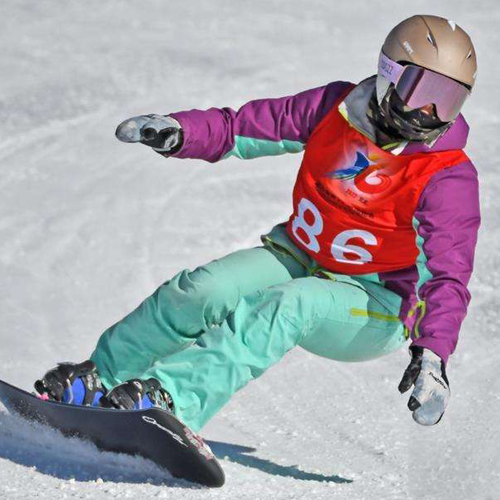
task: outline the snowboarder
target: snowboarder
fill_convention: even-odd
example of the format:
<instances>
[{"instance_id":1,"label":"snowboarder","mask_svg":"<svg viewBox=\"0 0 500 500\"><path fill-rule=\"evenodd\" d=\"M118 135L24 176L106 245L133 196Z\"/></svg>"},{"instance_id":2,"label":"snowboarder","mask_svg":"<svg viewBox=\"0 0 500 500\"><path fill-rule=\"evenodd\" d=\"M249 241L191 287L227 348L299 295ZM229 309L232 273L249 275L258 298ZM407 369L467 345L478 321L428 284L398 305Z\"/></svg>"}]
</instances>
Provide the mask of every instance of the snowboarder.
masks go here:
<instances>
[{"instance_id":1,"label":"snowboarder","mask_svg":"<svg viewBox=\"0 0 500 500\"><path fill-rule=\"evenodd\" d=\"M441 419L451 394L444 366L454 350L470 298L467 286L473 267L474 251L480 222L477 172L463 150L469 129L460 111L476 80L476 56L470 37L453 21L434 16L420 15L404 20L389 33L380 53L377 73L356 85L339 81L288 97L250 101L236 112L229 108L185 111L162 115L141 115L120 123L115 134L120 141L144 144L165 157L193 158L216 162L232 156L245 159L305 151L293 194L293 212L288 221L277 225L262 238L262 246L238 251L190 271L185 269L162 285L134 311L103 333L89 361L78 364L59 364L34 385L42 396L58 401L124 409L158 406L170 410L194 430L198 430L229 401L232 395L275 363L297 345L317 355L340 361L364 361L392 353L411 339L411 360L398 387L402 393L414 387L408 405L417 423L431 426Z\"/></svg>"}]
</instances>

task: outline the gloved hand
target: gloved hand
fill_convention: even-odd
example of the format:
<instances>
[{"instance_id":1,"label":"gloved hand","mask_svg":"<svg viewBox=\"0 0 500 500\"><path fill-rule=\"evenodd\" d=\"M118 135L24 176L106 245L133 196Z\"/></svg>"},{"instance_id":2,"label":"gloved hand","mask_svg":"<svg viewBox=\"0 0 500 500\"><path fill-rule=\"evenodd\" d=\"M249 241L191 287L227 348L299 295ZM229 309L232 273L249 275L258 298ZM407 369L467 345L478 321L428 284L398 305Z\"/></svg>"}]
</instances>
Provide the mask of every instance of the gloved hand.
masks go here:
<instances>
[{"instance_id":1,"label":"gloved hand","mask_svg":"<svg viewBox=\"0 0 500 500\"><path fill-rule=\"evenodd\" d=\"M412 359L403 376L398 388L401 393L407 392L414 384L414 389L408 403L408 407L413 413L413 419L419 424L428 426L437 424L441 419L449 402L450 394L449 384L445 370L445 366L440 357L428 349L420 347L411 347Z\"/></svg>"},{"instance_id":2,"label":"gloved hand","mask_svg":"<svg viewBox=\"0 0 500 500\"><path fill-rule=\"evenodd\" d=\"M124 121L117 127L115 135L120 141L130 143L141 143L151 147L156 151L162 154L170 155L180 150L183 142L183 134L181 126L178 121L169 116L150 114L130 118Z\"/></svg>"}]
</instances>

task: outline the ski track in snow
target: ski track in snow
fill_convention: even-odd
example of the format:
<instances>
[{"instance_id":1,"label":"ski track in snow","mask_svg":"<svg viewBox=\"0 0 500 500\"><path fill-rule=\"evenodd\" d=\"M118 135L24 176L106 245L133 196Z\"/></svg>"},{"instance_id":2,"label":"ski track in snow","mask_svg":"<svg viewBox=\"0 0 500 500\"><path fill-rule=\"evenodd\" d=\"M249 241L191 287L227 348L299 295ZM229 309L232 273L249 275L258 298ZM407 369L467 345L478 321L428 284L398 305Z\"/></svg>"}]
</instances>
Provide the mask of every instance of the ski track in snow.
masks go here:
<instances>
[{"instance_id":1,"label":"ski track in snow","mask_svg":"<svg viewBox=\"0 0 500 500\"><path fill-rule=\"evenodd\" d=\"M288 216L299 154L244 162L232 159L213 166L196 161L165 160L144 148L117 143L112 132L120 121L135 114L228 105L236 108L249 99L290 94L338 79L358 81L374 72L379 48L387 31L402 18L421 11L449 16L470 31L476 43L479 62L478 85L464 111L472 130L467 150L481 173L483 223L471 287L473 298L457 351L448 365L453 398L443 422L433 428L417 427L396 388L409 356L403 351L366 364L338 364L297 349L242 392L202 431L227 472L227 484L221 490L207 490L172 478L147 460L99 452L89 443L66 439L51 430L16 419L0 409L0 495L1 499L72 498L102 500L112 498L224 499L479 500L500 500L499 414L500 410L499 353L500 195L497 159L499 152L498 56L491 47L498 47L500 8L494 0L482 2L416 0L410 9L404 2L254 1L133 2L129 0L45 2L3 0L0 21L0 74L0 315L0 378L25 388L58 361L86 359L101 332L132 309L166 279L183 268L191 268L231 251L259 244L259 235Z\"/></svg>"}]
</instances>

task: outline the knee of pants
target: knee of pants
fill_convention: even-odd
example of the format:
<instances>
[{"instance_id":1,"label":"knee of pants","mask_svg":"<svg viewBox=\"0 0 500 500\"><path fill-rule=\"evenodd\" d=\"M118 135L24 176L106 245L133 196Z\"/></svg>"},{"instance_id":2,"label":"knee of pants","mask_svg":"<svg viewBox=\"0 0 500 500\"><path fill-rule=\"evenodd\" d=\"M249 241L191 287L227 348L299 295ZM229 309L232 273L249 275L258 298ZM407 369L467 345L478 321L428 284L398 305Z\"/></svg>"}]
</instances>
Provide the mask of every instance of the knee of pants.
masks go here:
<instances>
[{"instance_id":1,"label":"knee of pants","mask_svg":"<svg viewBox=\"0 0 500 500\"><path fill-rule=\"evenodd\" d=\"M315 329L318 323L324 320L335 305L335 297L333 292L332 283L328 280L316 277L306 277L297 279L291 282L284 299L291 304L290 309L294 315L304 326L304 335Z\"/></svg>"},{"instance_id":2,"label":"knee of pants","mask_svg":"<svg viewBox=\"0 0 500 500\"><path fill-rule=\"evenodd\" d=\"M157 306L162 318L169 323L176 329L186 334L196 335L222 322L234 308L239 298L235 285L229 281L217 279L209 270L202 266L193 271L183 270L159 288L155 293Z\"/></svg>"},{"instance_id":3,"label":"knee of pants","mask_svg":"<svg viewBox=\"0 0 500 500\"><path fill-rule=\"evenodd\" d=\"M277 325L277 320L281 323L284 321L299 331L301 338L316 326L317 322L325 318L334 304L334 298L325 280L314 277L296 279L280 285L276 285L242 298L235 314L236 318L229 318L230 326L234 319L245 320L240 325L249 328L263 321L267 323L266 327L270 329Z\"/></svg>"}]
</instances>

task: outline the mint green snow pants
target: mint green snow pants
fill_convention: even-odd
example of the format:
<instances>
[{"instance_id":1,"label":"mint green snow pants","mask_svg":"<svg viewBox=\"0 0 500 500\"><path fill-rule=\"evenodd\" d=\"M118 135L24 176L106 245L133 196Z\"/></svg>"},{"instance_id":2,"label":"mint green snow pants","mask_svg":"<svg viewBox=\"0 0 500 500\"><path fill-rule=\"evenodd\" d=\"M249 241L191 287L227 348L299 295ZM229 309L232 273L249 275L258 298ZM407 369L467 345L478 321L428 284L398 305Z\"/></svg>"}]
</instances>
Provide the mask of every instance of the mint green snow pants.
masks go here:
<instances>
[{"instance_id":1,"label":"mint green snow pants","mask_svg":"<svg viewBox=\"0 0 500 500\"><path fill-rule=\"evenodd\" d=\"M192 271L184 270L163 285L128 316L103 333L91 358L96 364L104 385L110 388L129 379L155 377L172 396L176 415L194 430L198 430L227 403L234 393L259 376L297 345L317 355L340 361L362 361L376 358L394 351L405 343L404 328L397 315L402 299L381 285L367 280L342 275L316 276L318 269L313 260L297 248L293 256L282 242L286 240L286 234L277 225L280 241L276 245L267 238L265 246L235 252Z\"/></svg>"}]
</instances>

